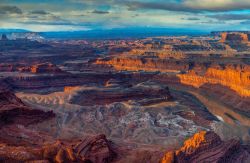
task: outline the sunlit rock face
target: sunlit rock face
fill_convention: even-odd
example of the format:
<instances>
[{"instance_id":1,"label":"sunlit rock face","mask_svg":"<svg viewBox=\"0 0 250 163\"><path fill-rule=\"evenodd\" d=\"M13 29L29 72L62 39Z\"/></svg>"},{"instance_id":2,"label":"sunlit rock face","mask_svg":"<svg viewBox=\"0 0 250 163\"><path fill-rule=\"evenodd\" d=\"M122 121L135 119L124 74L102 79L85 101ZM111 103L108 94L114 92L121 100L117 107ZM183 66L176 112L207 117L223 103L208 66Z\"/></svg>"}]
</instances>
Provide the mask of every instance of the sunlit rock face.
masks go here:
<instances>
[{"instance_id":1,"label":"sunlit rock face","mask_svg":"<svg viewBox=\"0 0 250 163\"><path fill-rule=\"evenodd\" d=\"M181 74L177 75L180 79L181 83L194 86L198 88L204 84L208 83L209 84L219 84L227 87L237 92L240 96L245 97L250 97L250 91L249 89L250 85L250 68L248 65L240 64L229 64L219 65L221 64L210 65L210 63L206 65L206 64L190 62L169 61L157 59L129 58L114 58L107 61L105 60L97 60L95 64L105 64L113 66L117 70L124 70L137 71L141 70L146 71L172 72L188 72L185 74Z\"/></svg>"},{"instance_id":2,"label":"sunlit rock face","mask_svg":"<svg viewBox=\"0 0 250 163\"><path fill-rule=\"evenodd\" d=\"M238 93L240 96L245 97L249 97L250 95L250 67L246 65L226 65L224 68L220 67L214 67L208 68L204 74L201 74L194 71L190 71L186 74L182 74L178 76L183 84L191 85L198 88L203 85L207 83L208 84L220 84L220 85L228 87Z\"/></svg>"},{"instance_id":3,"label":"sunlit rock face","mask_svg":"<svg viewBox=\"0 0 250 163\"><path fill-rule=\"evenodd\" d=\"M250 161L250 155L246 147L242 146L238 140L233 139L229 141L223 142L218 135L217 135L213 132L208 132L202 131L197 133L192 137L185 141L183 146L178 150L170 152L167 152L163 158L162 159L161 163L177 163L200 162L217 162L240 163L244 162L246 163Z\"/></svg>"}]
</instances>

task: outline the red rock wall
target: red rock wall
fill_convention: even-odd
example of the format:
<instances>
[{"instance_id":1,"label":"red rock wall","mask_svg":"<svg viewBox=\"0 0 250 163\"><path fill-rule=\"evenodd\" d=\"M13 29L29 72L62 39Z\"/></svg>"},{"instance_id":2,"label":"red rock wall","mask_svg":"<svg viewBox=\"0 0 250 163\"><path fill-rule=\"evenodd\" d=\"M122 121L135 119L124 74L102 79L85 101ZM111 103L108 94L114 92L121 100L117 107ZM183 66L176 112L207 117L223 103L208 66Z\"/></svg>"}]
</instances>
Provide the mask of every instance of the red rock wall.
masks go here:
<instances>
[{"instance_id":1,"label":"red rock wall","mask_svg":"<svg viewBox=\"0 0 250 163\"><path fill-rule=\"evenodd\" d=\"M190 71L186 74L181 74L177 76L180 78L182 84L193 85L191 86L198 87L198 88L207 83L208 84L219 84L228 87L238 93L240 96L245 97L249 97L250 95L250 66L240 66L240 65L236 67L234 66L228 66L224 69L213 67L207 69L205 73L206 74L199 74L194 71Z\"/></svg>"}]
</instances>

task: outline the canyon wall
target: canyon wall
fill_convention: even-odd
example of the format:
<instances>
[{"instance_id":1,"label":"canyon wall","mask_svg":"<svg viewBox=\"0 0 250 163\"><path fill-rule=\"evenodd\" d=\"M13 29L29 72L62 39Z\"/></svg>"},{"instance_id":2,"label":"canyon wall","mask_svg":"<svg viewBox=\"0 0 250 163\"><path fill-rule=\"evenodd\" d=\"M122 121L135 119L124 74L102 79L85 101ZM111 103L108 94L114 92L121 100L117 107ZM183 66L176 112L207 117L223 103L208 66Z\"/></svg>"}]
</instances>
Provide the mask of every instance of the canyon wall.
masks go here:
<instances>
[{"instance_id":1,"label":"canyon wall","mask_svg":"<svg viewBox=\"0 0 250 163\"><path fill-rule=\"evenodd\" d=\"M245 97L249 97L250 95L250 66L246 66L238 65L237 66L233 65L228 65L224 68L217 67L212 67L208 68L204 74L200 74L194 71L190 71L186 74L179 74L178 76L180 79L182 84L192 85L193 86L198 88L205 84L220 84L220 85L228 87L238 93L240 96Z\"/></svg>"},{"instance_id":2,"label":"canyon wall","mask_svg":"<svg viewBox=\"0 0 250 163\"><path fill-rule=\"evenodd\" d=\"M115 70L124 70L137 71L141 70L146 71L172 72L188 72L184 74L183 73L177 74L182 84L191 85L198 88L203 85L207 83L208 84L219 84L227 87L237 92L240 96L245 97L250 97L250 66L241 64L223 64L217 63L213 64L210 62L206 62L200 63L189 61L175 61L158 59L146 58L113 58L106 60L97 60L95 64L101 64L108 65L112 66Z\"/></svg>"},{"instance_id":3,"label":"canyon wall","mask_svg":"<svg viewBox=\"0 0 250 163\"><path fill-rule=\"evenodd\" d=\"M154 71L169 72L174 71L172 72L177 72L181 70L186 71L184 70L188 70L189 66L189 63L181 61L171 61L163 59L143 58L131 58L133 57L128 58L124 57L125 58L114 58L107 60L98 60L94 63L97 64L108 65L112 66L115 70L122 70L137 71L141 70L148 71Z\"/></svg>"}]
</instances>

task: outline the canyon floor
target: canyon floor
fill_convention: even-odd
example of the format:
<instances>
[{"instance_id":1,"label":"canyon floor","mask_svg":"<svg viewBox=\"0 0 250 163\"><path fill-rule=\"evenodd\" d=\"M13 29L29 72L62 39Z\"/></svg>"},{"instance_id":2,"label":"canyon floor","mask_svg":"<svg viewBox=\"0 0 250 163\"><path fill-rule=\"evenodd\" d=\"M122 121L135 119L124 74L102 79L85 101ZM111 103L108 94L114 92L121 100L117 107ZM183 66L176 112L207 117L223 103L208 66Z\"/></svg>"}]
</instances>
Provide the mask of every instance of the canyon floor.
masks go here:
<instances>
[{"instance_id":1,"label":"canyon floor","mask_svg":"<svg viewBox=\"0 0 250 163\"><path fill-rule=\"evenodd\" d=\"M57 41L53 40L33 41L1 40L0 71L0 161L7 162L91 162L95 163L118 162L185 162L248 162L250 158L250 64L250 56L248 43L237 40L224 40L217 36L206 36L202 37L166 37L138 39L114 40L69 40ZM237 34L229 32L228 36ZM15 47L17 43L23 45ZM236 45L244 47L239 49Z\"/></svg>"}]
</instances>

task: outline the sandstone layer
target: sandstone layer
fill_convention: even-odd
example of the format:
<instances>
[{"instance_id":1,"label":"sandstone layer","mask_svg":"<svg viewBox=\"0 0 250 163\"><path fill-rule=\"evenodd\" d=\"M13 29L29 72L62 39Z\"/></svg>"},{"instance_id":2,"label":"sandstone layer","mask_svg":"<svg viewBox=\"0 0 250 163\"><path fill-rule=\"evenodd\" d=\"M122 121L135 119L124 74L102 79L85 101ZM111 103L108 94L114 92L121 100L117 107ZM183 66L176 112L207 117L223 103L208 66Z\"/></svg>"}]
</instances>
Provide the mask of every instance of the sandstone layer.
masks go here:
<instances>
[{"instance_id":1,"label":"sandstone layer","mask_svg":"<svg viewBox=\"0 0 250 163\"><path fill-rule=\"evenodd\" d=\"M246 66L240 65L227 65L224 67L212 67L207 69L205 73L202 74L198 72L198 73L194 71L190 71L186 74L182 74L178 75L180 77L181 83L194 86L194 87L198 87L198 88L205 84L220 84L220 85L228 87L236 92L243 97L249 97L250 95L250 67L245 65Z\"/></svg>"}]
</instances>

